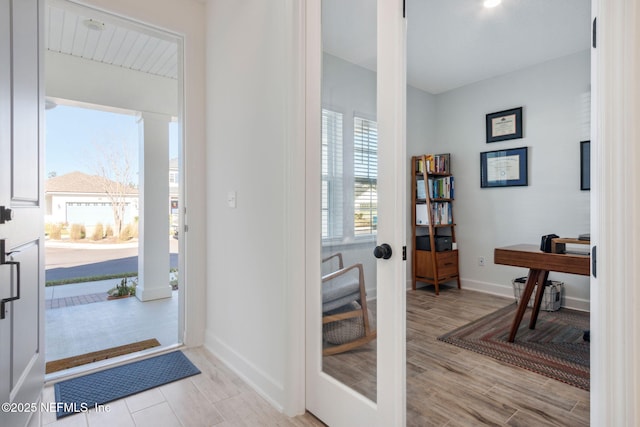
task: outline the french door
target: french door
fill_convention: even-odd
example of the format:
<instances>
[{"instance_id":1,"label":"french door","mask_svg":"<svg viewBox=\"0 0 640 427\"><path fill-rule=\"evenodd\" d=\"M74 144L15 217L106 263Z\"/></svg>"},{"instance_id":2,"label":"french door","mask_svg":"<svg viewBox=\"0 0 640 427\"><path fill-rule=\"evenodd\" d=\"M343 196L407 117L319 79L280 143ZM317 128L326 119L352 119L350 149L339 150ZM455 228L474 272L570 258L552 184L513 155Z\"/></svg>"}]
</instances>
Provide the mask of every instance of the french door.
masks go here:
<instances>
[{"instance_id":1,"label":"french door","mask_svg":"<svg viewBox=\"0 0 640 427\"><path fill-rule=\"evenodd\" d=\"M330 426L400 426L405 424L405 302L406 268L403 253L406 236L405 210L406 204L405 101L405 25L402 0L353 0L309 0L306 12L306 67L307 73L306 138L307 166L306 193L307 228L306 295L306 405L308 410ZM343 352L331 335L332 327L321 322L328 309L323 307L322 276L327 277L326 265L320 261L338 253L342 255L344 267L359 266L367 297L354 303L356 308L367 308L369 324L376 337ZM353 343L358 338L354 337L340 338Z\"/></svg>"}]
</instances>

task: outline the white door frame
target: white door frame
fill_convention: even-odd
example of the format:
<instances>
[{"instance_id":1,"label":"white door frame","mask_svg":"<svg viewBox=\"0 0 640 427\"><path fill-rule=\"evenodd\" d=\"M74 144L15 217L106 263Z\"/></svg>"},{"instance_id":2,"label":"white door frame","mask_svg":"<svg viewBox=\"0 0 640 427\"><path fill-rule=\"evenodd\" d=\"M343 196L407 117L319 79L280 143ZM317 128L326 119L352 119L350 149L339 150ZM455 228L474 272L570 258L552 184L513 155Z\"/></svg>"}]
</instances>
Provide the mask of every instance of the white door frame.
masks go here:
<instances>
[{"instance_id":1,"label":"white door frame","mask_svg":"<svg viewBox=\"0 0 640 427\"><path fill-rule=\"evenodd\" d=\"M640 264L637 258L640 253L639 224L640 216L640 92L640 34L637 29L640 25L640 7L635 0L592 0L592 18L597 17L597 46L592 51L592 84L591 227L592 245L597 245L597 278L591 277L591 426L640 425L640 362L638 358L640 351Z\"/></svg>"},{"instance_id":2,"label":"white door frame","mask_svg":"<svg viewBox=\"0 0 640 427\"><path fill-rule=\"evenodd\" d=\"M378 230L377 244L389 243L395 251L391 260L378 260L377 315L377 403L372 402L338 381L322 372L322 351L319 336L321 330L320 271L321 248L320 235L320 189L321 45L321 5L319 0L313 0L306 3L306 190L306 289L306 336L307 340L306 375L306 407L332 426L349 425L388 426L401 426L406 424L406 377L405 372L406 342L405 338L406 298L405 282L406 267L402 259L402 249L406 244L406 191L404 191L406 170L405 111L406 84L405 57L406 35L402 1L378 1L378 102L378 122L379 140L396 142L379 146L379 158L391 159L394 166L391 171L381 168L379 174L386 174L385 179L378 183L381 195L394 198L379 204L379 214L389 226Z\"/></svg>"},{"instance_id":3,"label":"white door frame","mask_svg":"<svg viewBox=\"0 0 640 427\"><path fill-rule=\"evenodd\" d=\"M193 286L187 285L186 277L188 277L186 253L190 236L186 231L186 204L187 168L184 167L186 150L184 134L185 130L185 61L185 34L159 25L152 24L131 16L125 11L101 7L97 1L82 2L75 0L45 0L45 8L49 5L72 11L81 15L88 15L107 23L131 29L176 43L178 60L177 75L177 88L175 102L175 110L168 109L166 101L160 102L156 112L148 111L150 105L133 99L123 100L93 93L81 94L69 90L65 81L57 84L49 79L50 84L61 105L65 105L131 115L135 114L160 123L160 128L170 122L172 117L176 117L179 124L178 138L179 142L178 162L179 178L179 195L178 206L180 210L179 222L178 307L178 332L176 345L186 344L187 326L191 327L195 321L187 322L186 317L194 311L185 309L187 297L192 293ZM157 258L154 252L151 256L143 250L146 243L140 238L140 259L145 259L149 265ZM147 290L153 293L157 292L163 297L170 293L169 284L165 283L162 289ZM47 378L60 378L66 374L62 373ZM144 272L140 269L141 278ZM139 140L140 145L145 141ZM107 365L112 362L103 362ZM132 359L138 356L132 355Z\"/></svg>"}]
</instances>

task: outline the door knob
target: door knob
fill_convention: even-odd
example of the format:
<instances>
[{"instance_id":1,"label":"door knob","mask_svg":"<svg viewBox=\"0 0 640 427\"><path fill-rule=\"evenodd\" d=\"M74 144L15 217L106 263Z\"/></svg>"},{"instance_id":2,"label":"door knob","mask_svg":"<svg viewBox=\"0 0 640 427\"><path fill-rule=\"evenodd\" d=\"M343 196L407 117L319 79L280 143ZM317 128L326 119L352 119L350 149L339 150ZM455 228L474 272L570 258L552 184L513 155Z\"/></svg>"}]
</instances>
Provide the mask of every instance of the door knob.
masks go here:
<instances>
[{"instance_id":1,"label":"door knob","mask_svg":"<svg viewBox=\"0 0 640 427\"><path fill-rule=\"evenodd\" d=\"M11 209L5 208L5 206L0 206L0 224L2 224L13 219L13 213Z\"/></svg>"},{"instance_id":2,"label":"door knob","mask_svg":"<svg viewBox=\"0 0 640 427\"><path fill-rule=\"evenodd\" d=\"M379 259L381 258L384 259L389 259L392 255L392 249L390 245L385 243L384 243L379 246L376 246L376 247L373 252L374 256Z\"/></svg>"}]
</instances>

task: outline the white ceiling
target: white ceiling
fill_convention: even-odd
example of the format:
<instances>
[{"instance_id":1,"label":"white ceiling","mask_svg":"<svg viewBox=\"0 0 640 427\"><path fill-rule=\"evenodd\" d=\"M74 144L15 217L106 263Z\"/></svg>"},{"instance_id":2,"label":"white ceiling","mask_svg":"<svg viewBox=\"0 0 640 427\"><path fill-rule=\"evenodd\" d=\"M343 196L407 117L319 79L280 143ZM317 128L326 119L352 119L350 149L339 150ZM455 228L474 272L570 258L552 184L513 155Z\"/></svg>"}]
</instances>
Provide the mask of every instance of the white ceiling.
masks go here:
<instances>
[{"instance_id":1,"label":"white ceiling","mask_svg":"<svg viewBox=\"0 0 640 427\"><path fill-rule=\"evenodd\" d=\"M502 4L493 9L485 9L482 5L483 0L407 0L407 81L411 85L431 93L436 94L587 49L590 44L590 0L503 0ZM117 20L72 3L58 0L49 0L46 12L46 43L49 50L161 76L176 79L178 67L178 51L176 41L125 20ZM329 53L370 69L375 69L376 45L376 0L323 0L323 48ZM90 30L84 23L89 18L105 23L103 31Z\"/></svg>"},{"instance_id":2,"label":"white ceiling","mask_svg":"<svg viewBox=\"0 0 640 427\"><path fill-rule=\"evenodd\" d=\"M177 79L178 71L178 46L175 40L149 29L145 29L134 23L97 12L78 5L62 1L48 1L45 13L45 44L49 51L80 57L99 62L172 79ZM95 25L104 28L101 30L92 29L85 24L89 19L93 20Z\"/></svg>"},{"instance_id":3,"label":"white ceiling","mask_svg":"<svg viewBox=\"0 0 640 427\"><path fill-rule=\"evenodd\" d=\"M409 84L433 94L437 94L472 83L581 51L589 49L591 23L590 0L504 0L497 8L487 9L482 6L483 0L406 0L407 24L407 80ZM327 52L370 69L375 69L375 0L323 0L323 48Z\"/></svg>"}]
</instances>

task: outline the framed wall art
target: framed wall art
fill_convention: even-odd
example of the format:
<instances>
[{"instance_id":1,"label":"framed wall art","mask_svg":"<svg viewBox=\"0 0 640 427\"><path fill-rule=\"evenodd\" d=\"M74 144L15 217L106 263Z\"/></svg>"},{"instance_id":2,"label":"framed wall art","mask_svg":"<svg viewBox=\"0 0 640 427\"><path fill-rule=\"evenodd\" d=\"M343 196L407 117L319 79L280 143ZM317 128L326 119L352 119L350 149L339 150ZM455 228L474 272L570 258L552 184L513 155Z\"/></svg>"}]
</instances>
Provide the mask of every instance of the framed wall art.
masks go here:
<instances>
[{"instance_id":1,"label":"framed wall art","mask_svg":"<svg viewBox=\"0 0 640 427\"><path fill-rule=\"evenodd\" d=\"M523 137L522 118L522 107L518 107L513 109L492 113L486 115L486 142L489 143L508 140L521 138Z\"/></svg>"},{"instance_id":2,"label":"framed wall art","mask_svg":"<svg viewBox=\"0 0 640 427\"><path fill-rule=\"evenodd\" d=\"M528 147L521 147L519 148L491 151L480 153L481 188L516 186L528 186L528 162L527 157L528 151Z\"/></svg>"}]
</instances>

